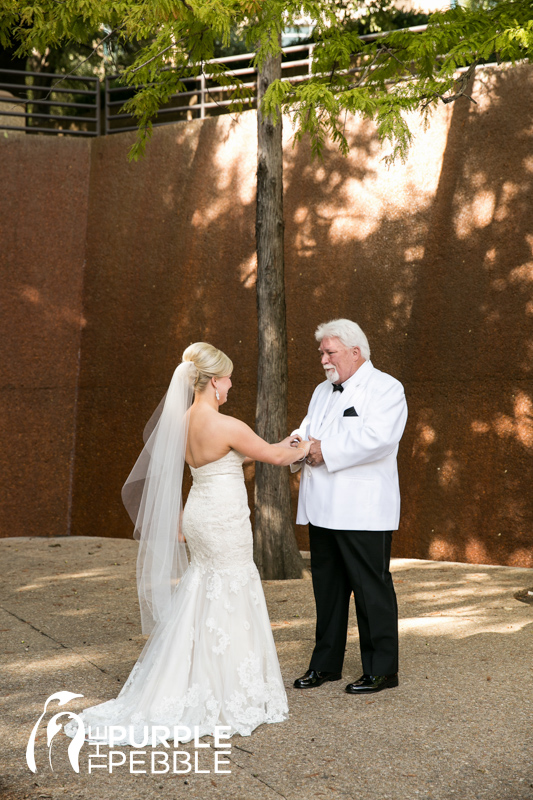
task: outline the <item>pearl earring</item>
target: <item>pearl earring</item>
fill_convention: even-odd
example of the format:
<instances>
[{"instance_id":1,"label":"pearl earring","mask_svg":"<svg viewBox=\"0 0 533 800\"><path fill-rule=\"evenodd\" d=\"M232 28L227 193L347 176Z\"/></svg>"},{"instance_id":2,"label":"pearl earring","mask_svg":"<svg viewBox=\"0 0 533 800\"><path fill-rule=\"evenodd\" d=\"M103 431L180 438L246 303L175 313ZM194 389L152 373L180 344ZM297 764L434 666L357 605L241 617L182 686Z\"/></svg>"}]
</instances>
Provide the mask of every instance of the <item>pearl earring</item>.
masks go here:
<instances>
[{"instance_id":1,"label":"pearl earring","mask_svg":"<svg viewBox=\"0 0 533 800\"><path fill-rule=\"evenodd\" d=\"M220 395L217 388L215 386L215 393L217 401L220 401Z\"/></svg>"}]
</instances>

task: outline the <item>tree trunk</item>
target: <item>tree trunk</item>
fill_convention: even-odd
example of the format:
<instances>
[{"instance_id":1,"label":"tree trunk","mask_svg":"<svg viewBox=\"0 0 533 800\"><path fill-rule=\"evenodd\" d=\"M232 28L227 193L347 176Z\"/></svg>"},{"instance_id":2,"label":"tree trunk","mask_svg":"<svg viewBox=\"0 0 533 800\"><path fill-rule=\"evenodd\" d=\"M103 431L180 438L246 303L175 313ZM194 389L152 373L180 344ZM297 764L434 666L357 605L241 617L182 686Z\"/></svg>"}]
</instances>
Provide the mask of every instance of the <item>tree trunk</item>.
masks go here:
<instances>
[{"instance_id":1,"label":"tree trunk","mask_svg":"<svg viewBox=\"0 0 533 800\"><path fill-rule=\"evenodd\" d=\"M270 118L262 115L260 108L262 98L270 83L281 76L281 55L267 61L259 73L257 99L258 146L256 230L257 255L258 365L258 382L256 416L256 433L269 442L276 442L287 436L287 415L288 373L284 265L283 179L282 127L280 119L275 127ZM256 462L255 481L255 522L254 557L262 579L284 579L301 577L304 566L295 540L290 501L289 472L287 468Z\"/></svg>"}]
</instances>

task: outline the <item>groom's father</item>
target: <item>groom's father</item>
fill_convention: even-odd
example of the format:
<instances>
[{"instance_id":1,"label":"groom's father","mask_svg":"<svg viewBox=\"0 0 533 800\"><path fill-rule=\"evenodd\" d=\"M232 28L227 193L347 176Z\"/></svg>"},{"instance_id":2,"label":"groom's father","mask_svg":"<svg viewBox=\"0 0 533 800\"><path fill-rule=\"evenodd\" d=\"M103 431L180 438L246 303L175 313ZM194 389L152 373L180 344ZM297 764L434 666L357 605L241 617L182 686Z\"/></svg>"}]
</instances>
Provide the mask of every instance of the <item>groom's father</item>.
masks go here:
<instances>
[{"instance_id":1,"label":"groom's father","mask_svg":"<svg viewBox=\"0 0 533 800\"><path fill-rule=\"evenodd\" d=\"M338 319L319 326L315 334L327 379L314 390L306 418L292 436L313 441L309 455L302 469L297 524L309 524L312 575L317 615L315 646L308 671L293 684L297 688L308 688L341 679L346 643L350 595L354 593L363 670L361 678L345 687L348 693L359 694L377 691L398 685L398 622L396 596L389 568L392 534L399 524L400 502L397 467L397 451L407 418L407 408L402 383L372 366L367 338L359 326L350 320Z\"/></svg>"}]
</instances>

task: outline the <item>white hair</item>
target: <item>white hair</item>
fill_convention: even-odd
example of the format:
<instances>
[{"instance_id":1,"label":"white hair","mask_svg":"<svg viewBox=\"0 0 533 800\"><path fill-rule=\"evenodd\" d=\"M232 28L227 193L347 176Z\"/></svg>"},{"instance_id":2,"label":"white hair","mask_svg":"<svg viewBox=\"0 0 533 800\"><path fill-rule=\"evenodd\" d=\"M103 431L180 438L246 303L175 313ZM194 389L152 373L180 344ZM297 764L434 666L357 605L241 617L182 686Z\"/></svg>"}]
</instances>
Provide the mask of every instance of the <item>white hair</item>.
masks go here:
<instances>
[{"instance_id":1,"label":"white hair","mask_svg":"<svg viewBox=\"0 0 533 800\"><path fill-rule=\"evenodd\" d=\"M370 349L367 338L358 324L348 319L336 319L319 325L315 332L315 338L319 343L325 338L338 338L347 348L359 347L362 355L365 360L369 360L370 356Z\"/></svg>"}]
</instances>

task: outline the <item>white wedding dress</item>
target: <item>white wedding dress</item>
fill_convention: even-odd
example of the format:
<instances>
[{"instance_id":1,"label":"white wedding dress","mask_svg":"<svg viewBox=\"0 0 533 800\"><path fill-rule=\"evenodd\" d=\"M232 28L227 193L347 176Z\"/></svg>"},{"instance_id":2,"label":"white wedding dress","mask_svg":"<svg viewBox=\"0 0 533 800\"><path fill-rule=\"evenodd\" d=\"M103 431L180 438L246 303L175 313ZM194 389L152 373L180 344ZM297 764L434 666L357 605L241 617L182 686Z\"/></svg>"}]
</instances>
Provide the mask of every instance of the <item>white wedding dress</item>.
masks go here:
<instances>
[{"instance_id":1,"label":"white wedding dress","mask_svg":"<svg viewBox=\"0 0 533 800\"><path fill-rule=\"evenodd\" d=\"M87 709L80 714L87 733L97 730L98 741L105 741L105 727L123 726L127 734L115 744L142 743L144 728L157 725L169 727L172 736L173 726L185 726L198 736L213 734L215 726L229 726L231 734L249 735L259 724L280 722L288 718L288 706L260 578L253 560L253 545L249 511L242 467L244 456L232 450L223 458L199 468L191 468L193 483L183 514L182 528L190 550L190 564L173 595L171 612L166 621L156 626L117 698ZM78 728L73 720L65 726L65 732L72 737Z\"/></svg>"}]
</instances>

